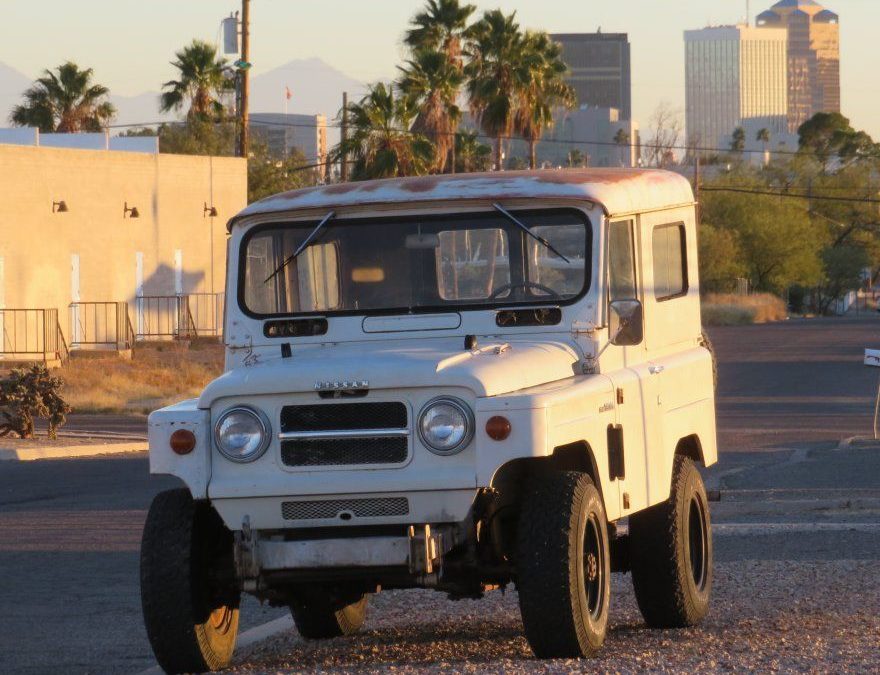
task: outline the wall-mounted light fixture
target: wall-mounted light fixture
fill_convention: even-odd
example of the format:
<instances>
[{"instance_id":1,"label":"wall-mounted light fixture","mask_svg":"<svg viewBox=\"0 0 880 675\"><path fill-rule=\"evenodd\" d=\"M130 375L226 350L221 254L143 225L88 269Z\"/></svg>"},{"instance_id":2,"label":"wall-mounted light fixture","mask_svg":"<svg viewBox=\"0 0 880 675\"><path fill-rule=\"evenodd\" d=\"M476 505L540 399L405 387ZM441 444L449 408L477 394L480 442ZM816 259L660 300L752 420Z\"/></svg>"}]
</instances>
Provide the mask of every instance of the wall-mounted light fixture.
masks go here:
<instances>
[{"instance_id":1,"label":"wall-mounted light fixture","mask_svg":"<svg viewBox=\"0 0 880 675\"><path fill-rule=\"evenodd\" d=\"M139 218L139 212L136 206L130 207L127 206L127 201L124 205L123 218L127 216L130 218Z\"/></svg>"},{"instance_id":2,"label":"wall-mounted light fixture","mask_svg":"<svg viewBox=\"0 0 880 675\"><path fill-rule=\"evenodd\" d=\"M59 201L53 201L52 206L52 213L65 213L69 210L65 200Z\"/></svg>"},{"instance_id":3,"label":"wall-mounted light fixture","mask_svg":"<svg viewBox=\"0 0 880 675\"><path fill-rule=\"evenodd\" d=\"M216 217L218 214L217 208L213 206L208 206L205 201L203 211L203 217Z\"/></svg>"}]
</instances>

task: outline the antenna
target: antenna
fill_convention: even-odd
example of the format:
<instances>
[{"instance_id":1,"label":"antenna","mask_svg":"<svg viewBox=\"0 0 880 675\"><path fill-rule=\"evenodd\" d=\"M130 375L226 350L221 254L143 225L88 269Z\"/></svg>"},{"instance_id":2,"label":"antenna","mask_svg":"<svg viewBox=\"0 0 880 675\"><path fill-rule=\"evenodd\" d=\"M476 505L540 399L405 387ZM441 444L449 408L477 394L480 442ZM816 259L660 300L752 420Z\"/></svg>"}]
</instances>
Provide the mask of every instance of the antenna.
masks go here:
<instances>
[{"instance_id":1,"label":"antenna","mask_svg":"<svg viewBox=\"0 0 880 675\"><path fill-rule=\"evenodd\" d=\"M749 27L750 25L750 0L746 0L746 26Z\"/></svg>"}]
</instances>

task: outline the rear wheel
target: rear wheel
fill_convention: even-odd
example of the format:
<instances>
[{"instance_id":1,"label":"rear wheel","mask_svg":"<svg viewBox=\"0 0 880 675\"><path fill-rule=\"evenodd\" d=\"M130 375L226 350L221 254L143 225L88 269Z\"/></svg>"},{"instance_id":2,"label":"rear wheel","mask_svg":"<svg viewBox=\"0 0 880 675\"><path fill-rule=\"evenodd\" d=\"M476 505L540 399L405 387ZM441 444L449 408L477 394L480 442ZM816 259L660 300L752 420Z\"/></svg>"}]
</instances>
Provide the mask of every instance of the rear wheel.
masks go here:
<instances>
[{"instance_id":1,"label":"rear wheel","mask_svg":"<svg viewBox=\"0 0 880 675\"><path fill-rule=\"evenodd\" d=\"M713 575L713 550L708 502L702 479L693 461L689 457L677 456L674 462L672 491L668 500L630 517L630 561L635 595L643 617L649 626L660 628L693 626L704 618L708 611Z\"/></svg>"},{"instance_id":2,"label":"rear wheel","mask_svg":"<svg viewBox=\"0 0 880 675\"><path fill-rule=\"evenodd\" d=\"M217 514L207 503L194 501L186 488L160 492L152 502L143 532L140 569L142 607L147 634L158 664L168 673L202 672L220 669L230 664L238 628L240 594L233 586L232 553L234 539Z\"/></svg>"},{"instance_id":3,"label":"rear wheel","mask_svg":"<svg viewBox=\"0 0 880 675\"><path fill-rule=\"evenodd\" d=\"M333 589L319 587L298 590L291 599L290 608L297 629L302 636L308 639L324 639L352 634L358 631L365 621L368 599L366 594L361 593L343 592Z\"/></svg>"},{"instance_id":4,"label":"rear wheel","mask_svg":"<svg viewBox=\"0 0 880 675\"><path fill-rule=\"evenodd\" d=\"M603 504L598 491L588 475L575 472L556 472L534 478L527 488L522 505L517 536L517 566L519 601L526 636L535 655L541 658L574 658L594 655L602 645L606 635L610 597L610 561L607 523Z\"/></svg>"}]
</instances>

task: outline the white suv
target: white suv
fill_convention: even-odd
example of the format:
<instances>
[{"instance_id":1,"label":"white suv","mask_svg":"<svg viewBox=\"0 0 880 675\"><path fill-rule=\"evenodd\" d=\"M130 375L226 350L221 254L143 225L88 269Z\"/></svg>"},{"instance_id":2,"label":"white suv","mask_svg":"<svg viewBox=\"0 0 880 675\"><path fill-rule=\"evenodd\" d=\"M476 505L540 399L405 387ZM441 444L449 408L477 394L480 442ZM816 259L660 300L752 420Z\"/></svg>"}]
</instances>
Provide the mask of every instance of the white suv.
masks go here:
<instances>
[{"instance_id":1,"label":"white suv","mask_svg":"<svg viewBox=\"0 0 880 675\"><path fill-rule=\"evenodd\" d=\"M146 629L159 664L170 673L216 669L228 664L234 648L241 592L289 608L302 636L321 639L357 631L364 622L368 596L382 588L435 588L454 598L480 598L485 592L516 584L527 641L539 658L594 655L606 638L611 573L631 571L638 603L649 626L690 626L706 615L712 581L712 541L706 492L697 468L716 462L713 363L701 332L694 197L685 178L662 171L597 169L441 176L333 185L287 193L252 204L230 222L225 330L226 373L208 385L200 397L154 412L149 419L151 473L177 475L187 487L158 494L149 511L142 544L141 581Z\"/></svg>"}]
</instances>

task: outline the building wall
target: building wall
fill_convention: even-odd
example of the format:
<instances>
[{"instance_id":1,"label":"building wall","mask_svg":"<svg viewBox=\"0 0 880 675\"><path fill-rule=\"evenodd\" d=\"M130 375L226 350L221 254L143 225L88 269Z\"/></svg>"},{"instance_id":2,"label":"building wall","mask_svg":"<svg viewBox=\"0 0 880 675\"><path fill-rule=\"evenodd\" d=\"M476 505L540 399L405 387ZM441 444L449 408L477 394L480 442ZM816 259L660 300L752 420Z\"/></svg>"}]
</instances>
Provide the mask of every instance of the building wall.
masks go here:
<instances>
[{"instance_id":1,"label":"building wall","mask_svg":"<svg viewBox=\"0 0 880 675\"><path fill-rule=\"evenodd\" d=\"M688 142L707 148L714 148L746 118L778 118L787 116L787 55L786 50L787 32L783 30L757 29L743 26L709 28L685 32L686 108L686 130Z\"/></svg>"},{"instance_id":2,"label":"building wall","mask_svg":"<svg viewBox=\"0 0 880 675\"><path fill-rule=\"evenodd\" d=\"M840 112L840 55L839 16L812 0L787 0L776 4L770 9L757 16L757 27L772 29L785 28L788 32L787 50L789 70L788 91L789 112L788 116L789 130L795 133L801 124L819 112Z\"/></svg>"},{"instance_id":3,"label":"building wall","mask_svg":"<svg viewBox=\"0 0 880 675\"><path fill-rule=\"evenodd\" d=\"M62 329L69 339L69 305L73 299L73 255L79 260L79 295L81 301L127 301L133 304L130 314L134 322L133 306L138 284L138 257L141 261L144 295L173 295L177 292L223 292L225 283L226 221L246 205L246 164L242 159L0 145L0 183L4 188L4 198L0 202L0 255L3 270L0 293L6 308L57 308ZM123 217L124 204L138 208L139 218ZM69 208L65 213L52 213L52 203L63 200ZM204 203L217 208L218 217L204 217ZM176 288L175 259L181 260L180 288Z\"/></svg>"},{"instance_id":4,"label":"building wall","mask_svg":"<svg viewBox=\"0 0 880 675\"><path fill-rule=\"evenodd\" d=\"M562 45L562 56L570 71L565 81L574 88L578 100L578 105L618 109L622 119L631 119L631 68L630 47L627 34L599 33L562 33L550 35L552 39Z\"/></svg>"},{"instance_id":5,"label":"building wall","mask_svg":"<svg viewBox=\"0 0 880 675\"><path fill-rule=\"evenodd\" d=\"M321 164L320 170L323 174L327 153L327 124L325 115L313 115L270 113L251 113L250 118L251 133L267 142L270 153L279 157L287 157L294 148L301 150L309 164Z\"/></svg>"}]
</instances>

